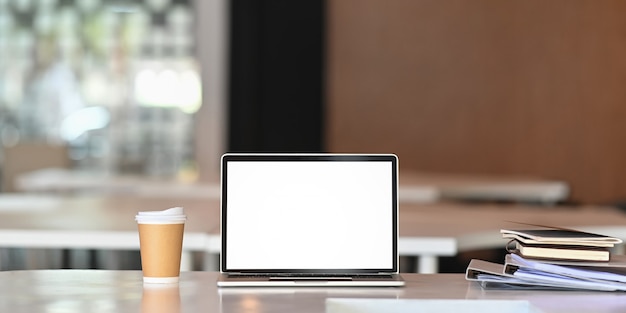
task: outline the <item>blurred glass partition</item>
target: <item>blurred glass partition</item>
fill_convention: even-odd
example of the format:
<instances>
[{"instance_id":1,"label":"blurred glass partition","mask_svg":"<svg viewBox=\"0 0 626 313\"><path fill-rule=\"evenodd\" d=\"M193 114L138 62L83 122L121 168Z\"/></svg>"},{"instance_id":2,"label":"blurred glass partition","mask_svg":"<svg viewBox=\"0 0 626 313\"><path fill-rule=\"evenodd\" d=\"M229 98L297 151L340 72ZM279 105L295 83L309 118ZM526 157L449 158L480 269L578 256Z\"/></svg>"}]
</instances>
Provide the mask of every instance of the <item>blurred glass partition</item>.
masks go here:
<instances>
[{"instance_id":1,"label":"blurred glass partition","mask_svg":"<svg viewBox=\"0 0 626 313\"><path fill-rule=\"evenodd\" d=\"M136 174L154 177L172 178L184 171L194 167L194 148L193 135L195 116L202 104L202 84L197 56L195 3L191 0L22 0L16 1L0 0L0 139L3 147L30 142L42 142L67 145L72 168L109 173Z\"/></svg>"}]
</instances>

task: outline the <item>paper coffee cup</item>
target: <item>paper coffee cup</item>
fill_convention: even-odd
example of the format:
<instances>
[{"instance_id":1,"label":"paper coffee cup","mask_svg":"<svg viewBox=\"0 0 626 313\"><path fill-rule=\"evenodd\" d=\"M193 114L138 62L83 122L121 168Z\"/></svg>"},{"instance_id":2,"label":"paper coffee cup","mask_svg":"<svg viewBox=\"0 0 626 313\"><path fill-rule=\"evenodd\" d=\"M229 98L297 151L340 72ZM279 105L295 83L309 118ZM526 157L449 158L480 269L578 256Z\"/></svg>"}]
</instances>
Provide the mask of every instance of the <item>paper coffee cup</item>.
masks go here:
<instances>
[{"instance_id":1,"label":"paper coffee cup","mask_svg":"<svg viewBox=\"0 0 626 313\"><path fill-rule=\"evenodd\" d=\"M176 283L179 279L183 237L186 218L182 207L175 207L168 210L139 212L135 218L138 224L140 244L140 250L144 283Z\"/></svg>"}]
</instances>

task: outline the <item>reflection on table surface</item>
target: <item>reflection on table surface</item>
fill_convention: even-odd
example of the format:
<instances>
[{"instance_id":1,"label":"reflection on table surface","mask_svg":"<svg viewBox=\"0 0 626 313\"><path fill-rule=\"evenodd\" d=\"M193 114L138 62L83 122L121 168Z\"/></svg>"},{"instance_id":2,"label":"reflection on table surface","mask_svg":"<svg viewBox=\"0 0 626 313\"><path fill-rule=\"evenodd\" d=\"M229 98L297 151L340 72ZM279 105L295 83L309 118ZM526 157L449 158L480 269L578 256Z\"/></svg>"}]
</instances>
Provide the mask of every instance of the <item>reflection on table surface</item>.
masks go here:
<instances>
[{"instance_id":1,"label":"reflection on table surface","mask_svg":"<svg viewBox=\"0 0 626 313\"><path fill-rule=\"evenodd\" d=\"M405 288L315 288L217 289L216 284L217 272L182 272L180 284L160 287L143 285L141 271L65 270L28 271L0 272L0 302L4 311L11 312L87 311L94 312L182 312L302 312L307 313L326 312L327 299L379 299L388 304L396 304L406 300L437 299L453 304L457 301L476 300L522 300L544 312L621 312L626 310L626 302L623 293L573 291L540 291L484 290L476 283L466 281L462 274L402 274L407 283Z\"/></svg>"}]
</instances>

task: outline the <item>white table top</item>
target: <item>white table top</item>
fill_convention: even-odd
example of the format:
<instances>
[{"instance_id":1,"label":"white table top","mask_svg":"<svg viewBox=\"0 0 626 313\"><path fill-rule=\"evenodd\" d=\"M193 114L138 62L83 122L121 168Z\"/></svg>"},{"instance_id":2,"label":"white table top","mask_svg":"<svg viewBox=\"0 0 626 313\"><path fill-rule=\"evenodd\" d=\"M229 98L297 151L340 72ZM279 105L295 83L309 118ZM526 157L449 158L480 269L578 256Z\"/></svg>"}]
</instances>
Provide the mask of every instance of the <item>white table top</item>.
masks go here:
<instances>
[{"instance_id":1,"label":"white table top","mask_svg":"<svg viewBox=\"0 0 626 313\"><path fill-rule=\"evenodd\" d=\"M141 271L63 270L41 270L37 271L14 271L0 272L0 311L5 312L158 312L178 313L183 312L218 312L227 313L250 312L298 312L309 313L326 312L327 299L376 299L384 301L384 306L396 306L406 300L429 299L441 299L450 304L473 304L490 300L519 300L526 301L543 312L624 312L626 308L626 293L614 293L571 291L534 291L484 290L475 283L465 281L462 274L402 274L408 285L402 288L284 288L220 289L216 287L217 272L182 272L180 284L164 288L155 288L143 284ZM368 306L371 312L376 307Z\"/></svg>"},{"instance_id":2,"label":"white table top","mask_svg":"<svg viewBox=\"0 0 626 313\"><path fill-rule=\"evenodd\" d=\"M530 227L519 223L524 223L572 228L626 239L626 213L618 209L604 206L537 206L517 204L478 204L438 203L425 205L400 204L400 230L401 236L410 237L421 237L426 236L455 238L458 251L499 247L504 247L505 242L500 233L500 229L507 228L525 228Z\"/></svg>"},{"instance_id":3,"label":"white table top","mask_svg":"<svg viewBox=\"0 0 626 313\"><path fill-rule=\"evenodd\" d=\"M79 171L59 168L48 168L25 173L18 176L15 183L18 190L28 192L85 193L119 195L152 196L174 196L192 198L205 198L220 199L220 188L219 183L201 183L187 182L175 179L152 178L138 175L124 175L108 173Z\"/></svg>"},{"instance_id":4,"label":"white table top","mask_svg":"<svg viewBox=\"0 0 626 313\"><path fill-rule=\"evenodd\" d=\"M129 249L136 250L139 246L135 216L138 211L162 210L175 206L183 206L189 218L185 225L184 249L195 251L206 251L208 243L207 234L218 231L219 227L219 200L181 197L105 196L71 196L20 194L0 194L0 247L53 248Z\"/></svg>"},{"instance_id":5,"label":"white table top","mask_svg":"<svg viewBox=\"0 0 626 313\"><path fill-rule=\"evenodd\" d=\"M410 190L420 186L428 187L435 191L437 200L468 200L501 201L521 202L551 204L566 200L569 196L569 186L564 182L556 180L550 180L534 177L512 176L455 174L429 173L405 171L400 172L400 191L404 189Z\"/></svg>"},{"instance_id":6,"label":"white table top","mask_svg":"<svg viewBox=\"0 0 626 313\"><path fill-rule=\"evenodd\" d=\"M160 210L175 206L183 206L188 217L185 229L183 247L184 251L200 251L216 255L221 251L219 200L214 198L186 197L173 197L169 194L145 196L135 195L62 195L0 194L0 247L94 249L138 250L139 246L136 223L133 218L137 212L143 210ZM402 232L398 245L400 255L434 257L455 255L457 251L455 238L444 235L431 236L427 233L413 231L412 235L404 236ZM422 272L436 272L436 264L425 266ZM417 231L423 227L415 224ZM209 269L217 269L213 263Z\"/></svg>"}]
</instances>

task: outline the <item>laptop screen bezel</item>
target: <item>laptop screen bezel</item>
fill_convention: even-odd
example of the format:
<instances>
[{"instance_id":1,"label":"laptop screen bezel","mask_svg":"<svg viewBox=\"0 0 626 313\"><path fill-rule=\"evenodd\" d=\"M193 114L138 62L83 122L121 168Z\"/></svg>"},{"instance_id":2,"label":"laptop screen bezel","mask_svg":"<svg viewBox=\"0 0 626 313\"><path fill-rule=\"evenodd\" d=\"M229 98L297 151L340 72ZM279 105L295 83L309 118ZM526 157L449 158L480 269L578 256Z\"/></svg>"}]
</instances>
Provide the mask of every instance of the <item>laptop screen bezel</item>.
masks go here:
<instances>
[{"instance_id":1,"label":"laptop screen bezel","mask_svg":"<svg viewBox=\"0 0 626 313\"><path fill-rule=\"evenodd\" d=\"M270 274L274 273L313 274L351 274L398 273L398 251L397 247L398 235L398 157L393 154L272 154L226 153L221 157L221 196L220 200L221 212L221 223L220 227L221 237L220 269L221 273L265 273ZM227 196L228 162L275 162L277 161L284 162L320 161L325 162L391 162L392 210L392 243L391 268L355 268L315 269L300 268L296 269L240 269L227 267L227 217L228 201Z\"/></svg>"}]
</instances>

